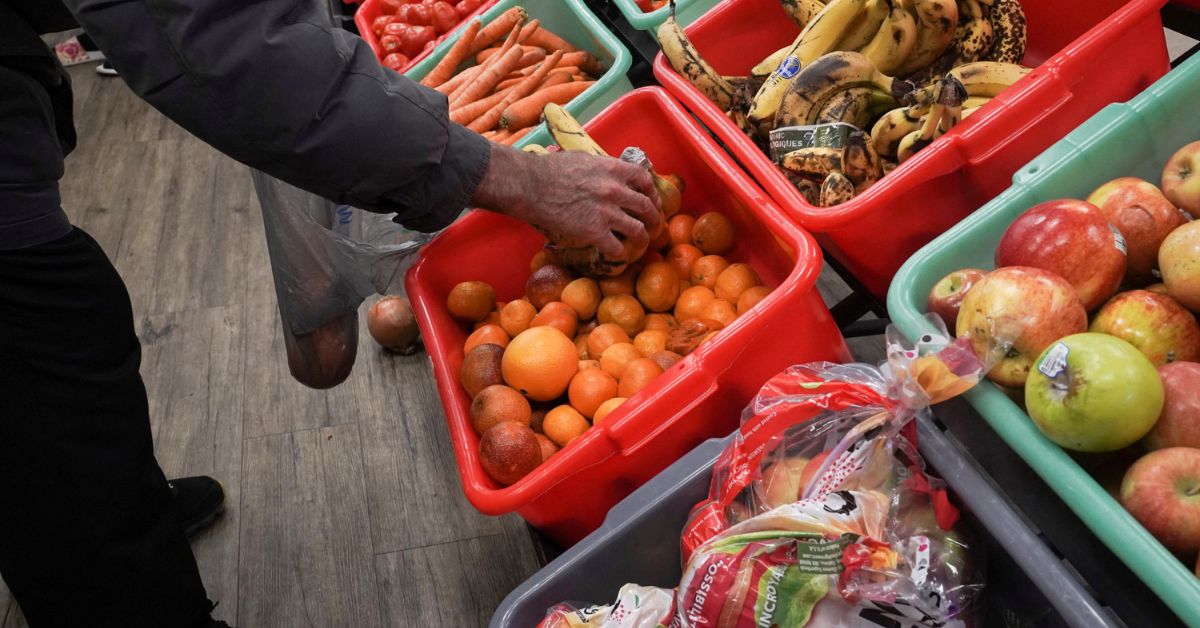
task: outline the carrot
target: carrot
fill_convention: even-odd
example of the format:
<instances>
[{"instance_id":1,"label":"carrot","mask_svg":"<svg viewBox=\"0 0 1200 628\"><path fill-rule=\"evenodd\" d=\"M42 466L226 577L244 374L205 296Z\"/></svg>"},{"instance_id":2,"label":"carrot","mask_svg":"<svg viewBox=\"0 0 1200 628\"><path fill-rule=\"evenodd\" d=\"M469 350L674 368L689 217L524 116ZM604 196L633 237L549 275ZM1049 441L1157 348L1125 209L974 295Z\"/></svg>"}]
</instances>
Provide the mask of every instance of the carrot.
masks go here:
<instances>
[{"instance_id":1,"label":"carrot","mask_svg":"<svg viewBox=\"0 0 1200 628\"><path fill-rule=\"evenodd\" d=\"M500 133L497 131L487 131L480 134L486 139L493 139Z\"/></svg>"},{"instance_id":2,"label":"carrot","mask_svg":"<svg viewBox=\"0 0 1200 628\"><path fill-rule=\"evenodd\" d=\"M534 129L536 127L530 126L515 132L500 141L500 143L510 146L514 144Z\"/></svg>"},{"instance_id":3,"label":"carrot","mask_svg":"<svg viewBox=\"0 0 1200 628\"><path fill-rule=\"evenodd\" d=\"M525 67L531 64L543 60L547 54L546 51L540 48L531 46L520 46L524 52L522 59L523 64L518 67ZM490 48L477 54L475 58L478 63L482 64L495 55L504 52L499 48ZM534 60L526 62L529 58Z\"/></svg>"},{"instance_id":4,"label":"carrot","mask_svg":"<svg viewBox=\"0 0 1200 628\"><path fill-rule=\"evenodd\" d=\"M584 71L594 76L601 76L604 72L604 68L592 54L586 51L574 51L565 54L560 65L565 66L575 66L579 67Z\"/></svg>"},{"instance_id":5,"label":"carrot","mask_svg":"<svg viewBox=\"0 0 1200 628\"><path fill-rule=\"evenodd\" d=\"M522 69L539 63L545 60L547 54L545 50L538 48L526 49L523 47L524 52L516 67Z\"/></svg>"},{"instance_id":6,"label":"carrot","mask_svg":"<svg viewBox=\"0 0 1200 628\"><path fill-rule=\"evenodd\" d=\"M502 142L506 139L512 135L512 132L507 130L497 130L495 131L491 131L492 135L491 134L490 140L498 143Z\"/></svg>"},{"instance_id":7,"label":"carrot","mask_svg":"<svg viewBox=\"0 0 1200 628\"><path fill-rule=\"evenodd\" d=\"M559 84L575 80L575 75L568 72L559 72L557 69L550 72L540 85L537 86L539 89L550 85ZM507 79L498 84L497 89L503 89L511 87L518 84L526 77L521 76Z\"/></svg>"},{"instance_id":8,"label":"carrot","mask_svg":"<svg viewBox=\"0 0 1200 628\"><path fill-rule=\"evenodd\" d=\"M490 46L501 39L512 30L515 25L523 24L527 17L527 13L523 7L517 6L506 11L486 26L482 28L476 36L470 50L472 55Z\"/></svg>"},{"instance_id":9,"label":"carrot","mask_svg":"<svg viewBox=\"0 0 1200 628\"><path fill-rule=\"evenodd\" d=\"M529 36L522 40L525 43L541 47L547 50L561 50L565 53L580 51L579 49L547 29L538 27Z\"/></svg>"},{"instance_id":10,"label":"carrot","mask_svg":"<svg viewBox=\"0 0 1200 628\"><path fill-rule=\"evenodd\" d=\"M554 86L542 89L509 105L502 114L500 118L500 124L502 128L520 129L537 123L546 104L552 103L564 105L572 99L594 84L594 81L579 81Z\"/></svg>"},{"instance_id":11,"label":"carrot","mask_svg":"<svg viewBox=\"0 0 1200 628\"><path fill-rule=\"evenodd\" d=\"M466 104L492 92L503 76L507 74L515 65L523 54L520 48L514 46L483 70L475 80L465 88L463 92L451 103L452 108Z\"/></svg>"},{"instance_id":12,"label":"carrot","mask_svg":"<svg viewBox=\"0 0 1200 628\"><path fill-rule=\"evenodd\" d=\"M467 128L478 131L494 128L499 121L503 112L512 104L528 96L560 61L563 55L562 51L556 51L553 55L540 65L538 70L510 90L504 99L471 123Z\"/></svg>"},{"instance_id":13,"label":"carrot","mask_svg":"<svg viewBox=\"0 0 1200 628\"><path fill-rule=\"evenodd\" d=\"M456 109L451 109L450 118L454 123L465 125L471 122L481 115L485 113L505 98L510 90L506 88L500 89L491 95L466 104Z\"/></svg>"},{"instance_id":14,"label":"carrot","mask_svg":"<svg viewBox=\"0 0 1200 628\"><path fill-rule=\"evenodd\" d=\"M500 49L501 53L490 58L480 65L480 69L472 80L463 84L449 95L449 100L452 107L463 105L458 100L464 92L473 89L477 78L484 75L492 67L502 59L502 55L515 47L516 37L519 32L520 25L518 22L512 29ZM485 89L478 92L476 97L489 93L491 89Z\"/></svg>"},{"instance_id":15,"label":"carrot","mask_svg":"<svg viewBox=\"0 0 1200 628\"><path fill-rule=\"evenodd\" d=\"M454 77L434 88L438 91L449 96L458 88L475 77L482 69L482 66L474 66L463 71L457 74Z\"/></svg>"},{"instance_id":16,"label":"carrot","mask_svg":"<svg viewBox=\"0 0 1200 628\"><path fill-rule=\"evenodd\" d=\"M540 20L535 18L527 22L523 27L518 37L518 42L523 44L540 26Z\"/></svg>"},{"instance_id":17,"label":"carrot","mask_svg":"<svg viewBox=\"0 0 1200 628\"><path fill-rule=\"evenodd\" d=\"M483 26L480 20L473 20L448 52L420 83L426 86L435 87L444 83L454 76L454 71L469 57L469 52L477 35Z\"/></svg>"}]
</instances>

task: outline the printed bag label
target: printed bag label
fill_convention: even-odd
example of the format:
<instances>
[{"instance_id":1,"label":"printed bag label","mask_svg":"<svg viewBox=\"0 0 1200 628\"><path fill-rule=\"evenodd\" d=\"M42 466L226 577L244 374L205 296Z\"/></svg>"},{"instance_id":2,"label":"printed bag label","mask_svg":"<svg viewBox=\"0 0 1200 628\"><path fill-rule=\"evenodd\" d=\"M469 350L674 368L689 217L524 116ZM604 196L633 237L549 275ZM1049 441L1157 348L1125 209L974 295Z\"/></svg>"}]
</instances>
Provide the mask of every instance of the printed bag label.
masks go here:
<instances>
[{"instance_id":1,"label":"printed bag label","mask_svg":"<svg viewBox=\"0 0 1200 628\"><path fill-rule=\"evenodd\" d=\"M783 127L772 130L769 135L770 152L774 163L779 164L787 153L803 148L816 147L828 147L839 148L844 147L851 134L859 130L854 125L839 122L826 124Z\"/></svg>"}]
</instances>

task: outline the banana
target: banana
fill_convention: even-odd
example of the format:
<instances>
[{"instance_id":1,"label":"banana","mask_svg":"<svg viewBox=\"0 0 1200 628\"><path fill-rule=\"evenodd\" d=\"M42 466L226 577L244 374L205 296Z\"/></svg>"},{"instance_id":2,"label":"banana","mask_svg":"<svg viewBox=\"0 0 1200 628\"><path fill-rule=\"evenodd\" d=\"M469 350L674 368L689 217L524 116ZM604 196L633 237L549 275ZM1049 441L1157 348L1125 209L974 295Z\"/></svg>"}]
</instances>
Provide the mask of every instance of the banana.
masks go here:
<instances>
[{"instance_id":1,"label":"banana","mask_svg":"<svg viewBox=\"0 0 1200 628\"><path fill-rule=\"evenodd\" d=\"M818 112L814 124L825 124L839 122L853 125L861 129L869 125L872 118L870 110L873 94L879 91L872 87L852 87L838 93L827 101Z\"/></svg>"},{"instance_id":2,"label":"banana","mask_svg":"<svg viewBox=\"0 0 1200 628\"><path fill-rule=\"evenodd\" d=\"M986 104L992 99L990 97L978 96L969 96L963 103L964 108L978 108Z\"/></svg>"},{"instance_id":3,"label":"banana","mask_svg":"<svg viewBox=\"0 0 1200 628\"><path fill-rule=\"evenodd\" d=\"M549 151L544 147L538 144L528 144L521 149L522 151L534 154L541 155L550 155Z\"/></svg>"},{"instance_id":4,"label":"banana","mask_svg":"<svg viewBox=\"0 0 1200 628\"><path fill-rule=\"evenodd\" d=\"M869 0L866 5L844 30L840 38L832 50L845 50L858 51L868 44L880 29L892 8L892 0Z\"/></svg>"},{"instance_id":5,"label":"banana","mask_svg":"<svg viewBox=\"0 0 1200 628\"><path fill-rule=\"evenodd\" d=\"M807 66L826 53L832 50L847 26L864 6L868 0L831 0L804 28L797 38L785 59L770 75L756 94L748 116L750 124L757 127L774 119L785 93L802 68Z\"/></svg>"},{"instance_id":6,"label":"banana","mask_svg":"<svg viewBox=\"0 0 1200 628\"><path fill-rule=\"evenodd\" d=\"M550 103L543 108L543 117L552 136L561 149L565 151L583 152L598 156L608 156L606 152L588 135L579 122L560 105Z\"/></svg>"},{"instance_id":7,"label":"banana","mask_svg":"<svg viewBox=\"0 0 1200 628\"><path fill-rule=\"evenodd\" d=\"M882 0L890 6L887 16L873 38L859 51L871 61L880 72L887 74L893 72L903 64L914 47L917 33L915 18L899 4L896 0Z\"/></svg>"},{"instance_id":8,"label":"banana","mask_svg":"<svg viewBox=\"0 0 1200 628\"><path fill-rule=\"evenodd\" d=\"M820 191L819 206L824 207L830 207L851 200L855 193L855 184L840 170L832 170L824 179Z\"/></svg>"},{"instance_id":9,"label":"banana","mask_svg":"<svg viewBox=\"0 0 1200 628\"><path fill-rule=\"evenodd\" d=\"M842 160L844 149L840 148L823 146L815 146L795 150L786 154L783 159L781 164L786 170L799 176L819 180L824 179L832 170L840 170L843 166Z\"/></svg>"},{"instance_id":10,"label":"banana","mask_svg":"<svg viewBox=\"0 0 1200 628\"><path fill-rule=\"evenodd\" d=\"M940 103L932 106L929 114L924 118L922 126L919 130L911 132L902 139L897 150L897 159L899 163L903 163L918 151L931 143L935 138L941 125L946 106Z\"/></svg>"},{"instance_id":11,"label":"banana","mask_svg":"<svg viewBox=\"0 0 1200 628\"><path fill-rule=\"evenodd\" d=\"M674 69L682 75L723 111L729 109L733 99L734 88L704 60L696 49L686 37L675 18L675 1L670 2L670 15L657 29L657 38L664 55Z\"/></svg>"},{"instance_id":12,"label":"banana","mask_svg":"<svg viewBox=\"0 0 1200 628\"><path fill-rule=\"evenodd\" d=\"M1024 55L1027 41L1026 19L1019 0L996 0L990 11L990 19L994 35L994 40L989 50L982 58L986 60L1011 63L1019 63Z\"/></svg>"},{"instance_id":13,"label":"banana","mask_svg":"<svg viewBox=\"0 0 1200 628\"><path fill-rule=\"evenodd\" d=\"M780 0L785 11L796 23L800 28L804 28L825 6L820 0Z\"/></svg>"},{"instance_id":14,"label":"banana","mask_svg":"<svg viewBox=\"0 0 1200 628\"><path fill-rule=\"evenodd\" d=\"M802 196L811 205L818 206L820 201L820 194L821 188L820 184L812 180L795 176L789 174L789 178Z\"/></svg>"},{"instance_id":15,"label":"banana","mask_svg":"<svg viewBox=\"0 0 1200 628\"><path fill-rule=\"evenodd\" d=\"M764 59L752 68L750 72L750 76L768 76L775 71L792 50L793 45L789 44L773 53Z\"/></svg>"},{"instance_id":16,"label":"banana","mask_svg":"<svg viewBox=\"0 0 1200 628\"><path fill-rule=\"evenodd\" d=\"M857 190L864 189L875 182L883 175L881 158L875 151L871 139L861 132L857 132L850 135L844 148L842 160L844 174L855 184Z\"/></svg>"},{"instance_id":17,"label":"banana","mask_svg":"<svg viewBox=\"0 0 1200 628\"><path fill-rule=\"evenodd\" d=\"M1008 63L985 61L980 61L959 66L950 71L948 75L958 79L965 88L968 96L975 97L993 97L1030 72L1032 69L1013 63Z\"/></svg>"},{"instance_id":18,"label":"banana","mask_svg":"<svg viewBox=\"0 0 1200 628\"><path fill-rule=\"evenodd\" d=\"M950 45L954 39L959 19L959 11L955 0L912 0L918 24L918 32L912 50L905 61L893 73L898 76L907 76L933 63Z\"/></svg>"},{"instance_id":19,"label":"banana","mask_svg":"<svg viewBox=\"0 0 1200 628\"><path fill-rule=\"evenodd\" d=\"M904 137L920 128L922 117L929 113L929 107L919 106L912 107L902 107L894 109L882 116L873 127L870 134L875 151L879 154L888 158L895 159L899 144Z\"/></svg>"},{"instance_id":20,"label":"banana","mask_svg":"<svg viewBox=\"0 0 1200 628\"><path fill-rule=\"evenodd\" d=\"M911 84L879 72L865 56L856 52L841 51L830 53L821 57L800 72L788 88L781 101L775 121L775 127L813 124L822 106L838 92L852 87L873 86L889 94L898 101L907 96L912 88Z\"/></svg>"},{"instance_id":21,"label":"banana","mask_svg":"<svg viewBox=\"0 0 1200 628\"><path fill-rule=\"evenodd\" d=\"M961 119L965 120L968 117L977 111L981 107L975 106L977 107L964 107L961 113Z\"/></svg>"},{"instance_id":22,"label":"banana","mask_svg":"<svg viewBox=\"0 0 1200 628\"><path fill-rule=\"evenodd\" d=\"M956 34L954 45L957 55L954 64L956 66L977 61L990 49L993 39L993 29L990 21L983 11L977 0L963 0L963 4L967 9L966 13L968 19L965 25L961 26Z\"/></svg>"}]
</instances>

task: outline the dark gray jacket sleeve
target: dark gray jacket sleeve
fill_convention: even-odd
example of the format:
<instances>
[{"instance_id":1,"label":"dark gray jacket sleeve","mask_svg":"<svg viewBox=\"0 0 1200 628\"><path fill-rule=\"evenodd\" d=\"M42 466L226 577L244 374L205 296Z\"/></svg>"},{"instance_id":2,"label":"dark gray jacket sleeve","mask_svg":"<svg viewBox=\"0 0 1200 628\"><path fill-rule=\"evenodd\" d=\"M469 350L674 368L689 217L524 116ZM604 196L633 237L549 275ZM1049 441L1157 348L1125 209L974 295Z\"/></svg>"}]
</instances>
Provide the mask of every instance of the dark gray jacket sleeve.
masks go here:
<instances>
[{"instance_id":1,"label":"dark gray jacket sleeve","mask_svg":"<svg viewBox=\"0 0 1200 628\"><path fill-rule=\"evenodd\" d=\"M448 120L446 97L382 67L360 38L333 27L320 0L65 0L68 7L136 93L197 137L241 162L324 197L374 211L399 213L398 220L411 228L429 231L445 226L466 206L488 164L489 144L485 139Z\"/></svg>"}]
</instances>

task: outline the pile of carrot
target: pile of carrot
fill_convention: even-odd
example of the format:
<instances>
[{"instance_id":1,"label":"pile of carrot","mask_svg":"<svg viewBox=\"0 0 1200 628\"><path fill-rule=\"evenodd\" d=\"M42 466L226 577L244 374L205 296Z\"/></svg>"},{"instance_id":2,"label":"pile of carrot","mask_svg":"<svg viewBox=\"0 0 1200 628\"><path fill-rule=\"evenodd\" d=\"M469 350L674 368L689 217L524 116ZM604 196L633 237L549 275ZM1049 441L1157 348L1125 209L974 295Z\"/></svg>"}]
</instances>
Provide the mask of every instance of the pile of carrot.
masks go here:
<instances>
[{"instance_id":1,"label":"pile of carrot","mask_svg":"<svg viewBox=\"0 0 1200 628\"><path fill-rule=\"evenodd\" d=\"M592 85L605 69L591 53L579 49L542 26L538 19L529 19L525 10L518 6L510 9L485 26L478 19L472 22L442 60L421 80L421 84L435 89L449 97L451 121L459 123L493 141L512 145L539 124L542 110L549 103L564 105Z\"/></svg>"}]
</instances>

